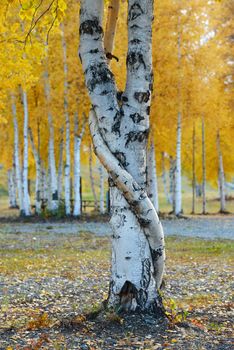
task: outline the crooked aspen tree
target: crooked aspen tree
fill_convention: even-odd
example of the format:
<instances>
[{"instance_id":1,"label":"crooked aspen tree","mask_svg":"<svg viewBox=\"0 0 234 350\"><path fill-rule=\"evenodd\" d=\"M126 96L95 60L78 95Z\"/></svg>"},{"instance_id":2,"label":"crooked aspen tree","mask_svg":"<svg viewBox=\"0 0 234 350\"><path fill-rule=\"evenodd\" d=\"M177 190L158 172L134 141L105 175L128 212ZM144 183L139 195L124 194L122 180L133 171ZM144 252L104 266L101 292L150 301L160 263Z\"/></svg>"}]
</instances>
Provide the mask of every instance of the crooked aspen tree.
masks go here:
<instances>
[{"instance_id":1,"label":"crooked aspen tree","mask_svg":"<svg viewBox=\"0 0 234 350\"><path fill-rule=\"evenodd\" d=\"M49 75L47 70L45 70L44 77L44 83L46 103L48 119L49 129L49 141L48 164L49 174L48 178L49 182L48 183L48 209L52 211L53 212L57 210L59 205L58 198L58 187L56 169L55 157L54 144L54 129L50 103L51 103Z\"/></svg>"},{"instance_id":2,"label":"crooked aspen tree","mask_svg":"<svg viewBox=\"0 0 234 350\"><path fill-rule=\"evenodd\" d=\"M80 133L78 131L79 127L78 118L78 113L75 113L74 118L74 204L73 215L76 217L80 215L81 215L81 198L80 187L81 175L80 154L82 137L83 137L85 129L85 123L86 125L85 119L85 115L82 127Z\"/></svg>"},{"instance_id":3,"label":"crooked aspen tree","mask_svg":"<svg viewBox=\"0 0 234 350\"><path fill-rule=\"evenodd\" d=\"M127 311L135 310L157 314L161 314L162 310L161 299L158 292L162 281L165 256L163 230L156 211L148 196L146 187L147 183L146 175L147 171L146 158L149 130L149 116L153 81L152 64L152 36L153 0L128 0L128 43L127 66L127 79L125 91L121 94L117 93L114 76L109 67L103 43L103 31L102 27L104 0L82 0L80 15L80 44L79 53L85 75L86 83L93 108L90 113L90 127L95 153L107 171L110 179L112 215L110 223L112 228L112 269L108 301L108 305ZM109 17L114 7L109 6Z\"/></svg>"},{"instance_id":4,"label":"crooked aspen tree","mask_svg":"<svg viewBox=\"0 0 234 350\"><path fill-rule=\"evenodd\" d=\"M180 20L180 16L178 19L178 41L177 45L178 51L178 69L179 73L178 90L178 108L177 129L177 134L176 155L176 159L175 180L175 207L174 211L175 215L177 215L181 214L182 210L182 191L181 170L181 112L182 108L181 93L181 45Z\"/></svg>"},{"instance_id":5,"label":"crooked aspen tree","mask_svg":"<svg viewBox=\"0 0 234 350\"><path fill-rule=\"evenodd\" d=\"M148 195L157 212L159 211L158 194L157 174L156 169L155 149L154 142L155 141L151 140L147 154L147 177Z\"/></svg>"},{"instance_id":6,"label":"crooked aspen tree","mask_svg":"<svg viewBox=\"0 0 234 350\"><path fill-rule=\"evenodd\" d=\"M14 128L14 158L15 170L16 182L18 198L20 213L20 215L23 215L23 200L22 183L22 179L21 164L19 148L19 140L18 123L17 119L16 106L15 97L12 93L11 97L12 105L13 122Z\"/></svg>"},{"instance_id":7,"label":"crooked aspen tree","mask_svg":"<svg viewBox=\"0 0 234 350\"><path fill-rule=\"evenodd\" d=\"M28 129L31 146L32 150L36 165L36 177L35 196L35 210L36 214L40 214L41 212L41 196L42 188L41 190L42 184L41 164L40 154L39 156L38 150L35 145L33 136L31 128Z\"/></svg>"},{"instance_id":8,"label":"crooked aspen tree","mask_svg":"<svg viewBox=\"0 0 234 350\"><path fill-rule=\"evenodd\" d=\"M32 215L31 214L31 210L29 193L28 184L28 121L29 117L28 112L28 105L27 94L25 90L23 90L22 93L23 104L24 112L24 119L23 136L24 140L23 147L23 170L22 174L23 200L23 215L28 216Z\"/></svg>"},{"instance_id":9,"label":"crooked aspen tree","mask_svg":"<svg viewBox=\"0 0 234 350\"><path fill-rule=\"evenodd\" d=\"M70 143L70 121L68 109L68 76L67 53L67 49L65 37L64 32L64 26L62 23L61 30L62 39L63 57L64 80L64 102L65 124L65 132L66 136L65 141L65 168L64 181L65 203L65 211L66 215L70 215L71 213L71 200L70 196L71 192L71 180L70 182L71 176L71 166Z\"/></svg>"},{"instance_id":10,"label":"crooked aspen tree","mask_svg":"<svg viewBox=\"0 0 234 350\"><path fill-rule=\"evenodd\" d=\"M58 180L57 178L58 186L58 199L60 202L62 198L63 184L63 151L64 145L63 134L64 130L62 127L60 130L60 134L59 151L59 156L58 173Z\"/></svg>"},{"instance_id":11,"label":"crooked aspen tree","mask_svg":"<svg viewBox=\"0 0 234 350\"><path fill-rule=\"evenodd\" d=\"M218 130L217 135L217 143L218 161L218 177L220 200L220 212L225 214L226 210L225 189L225 177L223 163L223 159L220 142L220 134Z\"/></svg>"},{"instance_id":12,"label":"crooked aspen tree","mask_svg":"<svg viewBox=\"0 0 234 350\"><path fill-rule=\"evenodd\" d=\"M204 116L202 119L202 214L206 214L207 213L206 208L206 156L205 139L205 129Z\"/></svg>"}]
</instances>

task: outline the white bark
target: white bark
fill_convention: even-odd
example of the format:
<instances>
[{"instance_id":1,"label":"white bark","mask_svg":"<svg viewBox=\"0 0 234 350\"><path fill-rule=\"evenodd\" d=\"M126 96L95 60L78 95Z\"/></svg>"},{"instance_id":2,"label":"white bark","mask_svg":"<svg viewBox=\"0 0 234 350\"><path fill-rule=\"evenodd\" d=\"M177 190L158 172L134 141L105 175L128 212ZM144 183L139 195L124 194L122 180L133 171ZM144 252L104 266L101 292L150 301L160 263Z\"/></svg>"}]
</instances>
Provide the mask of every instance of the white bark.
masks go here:
<instances>
[{"instance_id":1,"label":"white bark","mask_svg":"<svg viewBox=\"0 0 234 350\"><path fill-rule=\"evenodd\" d=\"M102 41L103 33L102 27L103 1L81 0L80 33L80 55L91 100L95 110L90 113L90 126L95 152L107 170L111 179L111 192L112 214L111 223L113 232L112 247L112 274L109 295L109 305L116 306L126 310L136 310L158 312L161 306L157 290L160 286L164 267L164 246L163 231L156 212L146 193L146 152L149 127L149 110L151 97L152 77L151 36L152 38L151 22L153 13L152 0L129 0L128 9L128 24L129 34L127 64L128 72L126 90L121 96L117 93L113 75L110 70L106 59ZM117 95L121 100L117 100Z\"/></svg>"},{"instance_id":2,"label":"white bark","mask_svg":"<svg viewBox=\"0 0 234 350\"><path fill-rule=\"evenodd\" d=\"M196 153L196 139L195 124L193 127L193 135L192 146L193 144L192 159L193 159L192 162L192 214L195 214L195 206L196 188Z\"/></svg>"},{"instance_id":3,"label":"white bark","mask_svg":"<svg viewBox=\"0 0 234 350\"><path fill-rule=\"evenodd\" d=\"M11 169L9 169L7 173L8 179L8 188L9 204L9 208L17 208L16 198L16 194L14 181L14 177L13 170Z\"/></svg>"},{"instance_id":4,"label":"white bark","mask_svg":"<svg viewBox=\"0 0 234 350\"><path fill-rule=\"evenodd\" d=\"M162 178L164 190L165 195L167 202L168 203L172 204L172 202L168 191L167 180L165 165L165 152L162 152Z\"/></svg>"},{"instance_id":5,"label":"white bark","mask_svg":"<svg viewBox=\"0 0 234 350\"><path fill-rule=\"evenodd\" d=\"M29 119L28 110L28 106L27 95L26 91L23 91L22 94L23 99L24 115L24 127L23 134L24 138L23 153L23 171L22 175L23 191L23 214L26 216L30 216L31 214L30 200L28 186L28 117Z\"/></svg>"},{"instance_id":6,"label":"white bark","mask_svg":"<svg viewBox=\"0 0 234 350\"><path fill-rule=\"evenodd\" d=\"M71 170L71 166L70 145L70 121L68 109L68 73L67 56L67 52L66 43L64 35L64 27L62 24L62 31L61 29L62 39L63 54L64 76L64 106L65 120L66 130L65 151L66 156L65 171L64 179L65 201L65 211L66 215L70 215L71 213L71 200L70 196L71 192L71 178L70 174Z\"/></svg>"},{"instance_id":7,"label":"white bark","mask_svg":"<svg viewBox=\"0 0 234 350\"><path fill-rule=\"evenodd\" d=\"M19 140L18 125L16 109L15 97L12 93L11 97L12 101L12 112L13 116L14 132L14 154L15 172L17 189L19 206L20 211L20 215L23 215L23 199L22 182L21 163L20 159L19 144Z\"/></svg>"},{"instance_id":8,"label":"white bark","mask_svg":"<svg viewBox=\"0 0 234 350\"><path fill-rule=\"evenodd\" d=\"M104 168L101 163L99 167L100 183L100 192L99 209L100 213L103 214L105 213L105 209L104 202L105 204L104 193Z\"/></svg>"},{"instance_id":9,"label":"white bark","mask_svg":"<svg viewBox=\"0 0 234 350\"><path fill-rule=\"evenodd\" d=\"M60 131L60 135L59 152L59 157L58 174L58 180L57 178L58 186L58 200L61 201L63 189L63 150L64 146L63 133L63 127Z\"/></svg>"},{"instance_id":10,"label":"white bark","mask_svg":"<svg viewBox=\"0 0 234 350\"><path fill-rule=\"evenodd\" d=\"M98 209L98 201L95 186L95 184L93 172L93 153L92 146L90 143L89 148L89 169L90 183L93 196L94 202L94 206L96 212Z\"/></svg>"},{"instance_id":11,"label":"white bark","mask_svg":"<svg viewBox=\"0 0 234 350\"><path fill-rule=\"evenodd\" d=\"M170 182L170 202L172 205L172 210L174 214L175 212L175 181L176 165L176 161L171 155L170 158L170 170L169 174Z\"/></svg>"},{"instance_id":12,"label":"white bark","mask_svg":"<svg viewBox=\"0 0 234 350\"><path fill-rule=\"evenodd\" d=\"M175 179L175 215L177 215L181 214L182 210L182 192L181 169L181 115L179 111L178 115L177 130L177 139L176 156L176 160Z\"/></svg>"},{"instance_id":13,"label":"white bark","mask_svg":"<svg viewBox=\"0 0 234 350\"><path fill-rule=\"evenodd\" d=\"M32 149L35 161L36 167L36 177L35 196L35 212L36 214L40 214L41 212L41 203L42 183L41 165L41 161L40 156L35 145L33 136L31 128L29 128L29 135Z\"/></svg>"},{"instance_id":14,"label":"white bark","mask_svg":"<svg viewBox=\"0 0 234 350\"><path fill-rule=\"evenodd\" d=\"M220 212L223 213L226 211L226 207L225 190L225 177L223 163L223 159L220 142L220 135L218 131L217 136L217 148L219 165L218 172L219 185L220 203Z\"/></svg>"},{"instance_id":15,"label":"white bark","mask_svg":"<svg viewBox=\"0 0 234 350\"><path fill-rule=\"evenodd\" d=\"M81 215L81 204L80 183L81 170L80 159L80 151L82 138L85 130L85 122L83 122L83 125L80 134L78 132L78 115L79 114L75 113L74 118L74 204L73 215L76 217Z\"/></svg>"},{"instance_id":16,"label":"white bark","mask_svg":"<svg viewBox=\"0 0 234 350\"><path fill-rule=\"evenodd\" d=\"M58 208L59 203L58 200L58 186L57 181L56 166L55 162L54 141L54 129L52 115L50 109L50 91L49 76L47 71L46 70L44 75L45 81L44 79L45 87L45 95L46 99L48 116L49 132L49 145L48 160L49 164L48 167L50 172L49 176L48 191L49 196L48 199L48 209L53 212L55 212Z\"/></svg>"},{"instance_id":17,"label":"white bark","mask_svg":"<svg viewBox=\"0 0 234 350\"><path fill-rule=\"evenodd\" d=\"M206 156L205 139L205 127L204 118L202 118L202 213L205 214L206 214Z\"/></svg>"},{"instance_id":18,"label":"white bark","mask_svg":"<svg viewBox=\"0 0 234 350\"><path fill-rule=\"evenodd\" d=\"M41 174L42 190L42 200L44 201L44 205L48 200L48 184L46 170L43 164L41 164Z\"/></svg>"},{"instance_id":19,"label":"white bark","mask_svg":"<svg viewBox=\"0 0 234 350\"><path fill-rule=\"evenodd\" d=\"M157 212L159 211L158 192L157 174L156 169L155 149L154 142L152 139L150 145L147 155L147 180L148 190L147 188L148 195Z\"/></svg>"}]
</instances>

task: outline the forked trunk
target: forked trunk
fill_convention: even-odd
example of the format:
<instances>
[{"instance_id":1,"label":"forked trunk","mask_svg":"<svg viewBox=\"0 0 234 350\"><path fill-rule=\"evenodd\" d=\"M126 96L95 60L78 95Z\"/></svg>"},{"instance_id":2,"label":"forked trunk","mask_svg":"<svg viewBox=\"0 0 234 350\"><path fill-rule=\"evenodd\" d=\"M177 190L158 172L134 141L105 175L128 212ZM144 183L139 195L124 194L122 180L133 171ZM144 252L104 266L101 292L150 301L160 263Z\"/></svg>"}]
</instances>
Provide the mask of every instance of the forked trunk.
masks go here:
<instances>
[{"instance_id":1,"label":"forked trunk","mask_svg":"<svg viewBox=\"0 0 234 350\"><path fill-rule=\"evenodd\" d=\"M223 163L223 159L220 142L220 134L218 130L217 137L217 144L218 160L219 164L218 171L218 176L219 182L218 180L219 185L220 203L220 211L221 213L225 213L226 212L226 208L225 189L225 177Z\"/></svg>"},{"instance_id":2,"label":"forked trunk","mask_svg":"<svg viewBox=\"0 0 234 350\"><path fill-rule=\"evenodd\" d=\"M147 194L146 187L146 154L149 130L149 117L152 83L152 58L151 48L153 8L153 0L128 0L128 29L129 35L128 44L127 67L128 74L126 88L122 94L117 94L114 77L108 66L103 45L102 19L104 1L82 0L80 16L80 56L85 74L86 83L94 109L90 112L90 128L94 146L94 151L108 172L110 178L112 211L111 224L113 232L112 239L112 269L108 305L127 311L151 312L158 315L162 313L162 307L158 289L161 285L165 259L163 231L155 209ZM113 8L109 6L109 17Z\"/></svg>"}]
</instances>

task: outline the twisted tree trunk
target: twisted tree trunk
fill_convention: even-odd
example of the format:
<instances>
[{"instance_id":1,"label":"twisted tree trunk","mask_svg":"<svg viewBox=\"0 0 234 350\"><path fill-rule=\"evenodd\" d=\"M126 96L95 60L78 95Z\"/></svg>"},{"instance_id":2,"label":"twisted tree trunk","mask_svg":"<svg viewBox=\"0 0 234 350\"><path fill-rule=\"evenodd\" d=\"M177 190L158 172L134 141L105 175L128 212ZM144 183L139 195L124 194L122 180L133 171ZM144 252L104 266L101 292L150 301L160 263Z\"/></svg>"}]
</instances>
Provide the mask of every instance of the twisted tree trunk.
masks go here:
<instances>
[{"instance_id":1,"label":"twisted tree trunk","mask_svg":"<svg viewBox=\"0 0 234 350\"><path fill-rule=\"evenodd\" d=\"M103 45L103 31L102 27L103 5L103 0L82 0L80 16L80 56L85 74L86 83L93 107L90 113L90 128L96 155L109 173L111 189L111 199L112 211L111 224L113 232L112 239L112 269L108 303L110 305L127 311L136 310L157 314L161 313L162 307L158 291L161 284L165 260L163 230L155 209L148 196L146 190L147 178L146 154L149 130L149 118L152 84L152 55L151 50L153 7L153 0L129 0L128 9L128 29L129 35L128 44L127 67L128 74L125 92L117 94L114 77L109 68Z\"/></svg>"}]
</instances>

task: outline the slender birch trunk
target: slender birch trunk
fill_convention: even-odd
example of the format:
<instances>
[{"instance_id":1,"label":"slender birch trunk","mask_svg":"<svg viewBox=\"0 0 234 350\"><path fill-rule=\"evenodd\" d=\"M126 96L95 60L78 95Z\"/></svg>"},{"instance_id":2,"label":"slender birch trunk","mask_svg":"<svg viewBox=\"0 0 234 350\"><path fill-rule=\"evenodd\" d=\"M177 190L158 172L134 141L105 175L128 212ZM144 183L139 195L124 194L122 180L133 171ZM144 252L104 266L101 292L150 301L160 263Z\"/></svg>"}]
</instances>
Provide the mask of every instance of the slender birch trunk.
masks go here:
<instances>
[{"instance_id":1,"label":"slender birch trunk","mask_svg":"<svg viewBox=\"0 0 234 350\"><path fill-rule=\"evenodd\" d=\"M41 167L41 175L42 179L41 177L42 189L42 200L44 201L44 205L48 200L48 184L46 170L44 165L42 162Z\"/></svg>"},{"instance_id":2,"label":"slender birch trunk","mask_svg":"<svg viewBox=\"0 0 234 350\"><path fill-rule=\"evenodd\" d=\"M93 158L92 153L93 155L92 146L90 142L89 149L89 167L90 183L93 196L94 201L94 205L95 211L98 211L98 203L97 194L96 194L94 178L93 173Z\"/></svg>"},{"instance_id":3,"label":"slender birch trunk","mask_svg":"<svg viewBox=\"0 0 234 350\"><path fill-rule=\"evenodd\" d=\"M175 172L176 174L176 161L171 155L170 158L170 170L169 174L170 182L170 201L172 205L172 212L175 213L175 202L176 198L175 193L175 185L176 177Z\"/></svg>"},{"instance_id":4,"label":"slender birch trunk","mask_svg":"<svg viewBox=\"0 0 234 350\"><path fill-rule=\"evenodd\" d=\"M206 208L206 156L205 139L205 127L204 118L202 118L202 214L206 214L207 213Z\"/></svg>"},{"instance_id":5,"label":"slender birch trunk","mask_svg":"<svg viewBox=\"0 0 234 350\"><path fill-rule=\"evenodd\" d=\"M53 120L50 108L50 90L49 75L47 69L44 74L45 92L46 101L47 107L48 118L49 130L49 141L48 164L48 168L50 172L49 176L48 191L48 209L53 212L55 212L58 208L59 203L58 200L58 187L56 169L55 157L54 144L54 131Z\"/></svg>"},{"instance_id":6,"label":"slender birch trunk","mask_svg":"<svg viewBox=\"0 0 234 350\"><path fill-rule=\"evenodd\" d=\"M36 177L35 196L35 212L38 216L41 212L41 200L42 186L41 162L40 156L34 142L34 140L31 128L28 129L31 145L31 146L35 161L36 165Z\"/></svg>"},{"instance_id":7,"label":"slender birch trunk","mask_svg":"<svg viewBox=\"0 0 234 350\"><path fill-rule=\"evenodd\" d=\"M178 115L177 130L177 138L176 157L175 177L175 215L180 215L182 211L182 196L181 169L181 115L179 111Z\"/></svg>"},{"instance_id":8,"label":"slender birch trunk","mask_svg":"<svg viewBox=\"0 0 234 350\"><path fill-rule=\"evenodd\" d=\"M193 129L192 148L192 214L195 214L195 208L196 190L196 134L195 125L193 125Z\"/></svg>"},{"instance_id":9,"label":"slender birch trunk","mask_svg":"<svg viewBox=\"0 0 234 350\"><path fill-rule=\"evenodd\" d=\"M157 174L156 169L155 149L154 142L152 139L147 153L147 182L148 190L147 188L148 195L157 212L159 211L158 194Z\"/></svg>"},{"instance_id":10,"label":"slender birch trunk","mask_svg":"<svg viewBox=\"0 0 234 350\"><path fill-rule=\"evenodd\" d=\"M23 207L24 215L26 216L30 216L31 214L30 199L29 195L28 182L28 118L29 120L28 111L28 106L27 95L26 91L23 91L22 94L23 99L24 115L24 129L23 134L24 138L23 159L23 171L22 175L23 187Z\"/></svg>"},{"instance_id":11,"label":"slender birch trunk","mask_svg":"<svg viewBox=\"0 0 234 350\"><path fill-rule=\"evenodd\" d=\"M60 133L59 151L59 156L58 173L58 181L57 179L58 187L58 198L59 202L60 202L62 198L63 186L63 151L64 145L63 134L64 130L65 129L61 128Z\"/></svg>"},{"instance_id":12,"label":"slender birch trunk","mask_svg":"<svg viewBox=\"0 0 234 350\"><path fill-rule=\"evenodd\" d=\"M218 130L217 135L217 144L218 160L219 164L218 171L219 187L220 199L220 212L225 214L226 210L225 189L225 177L223 163L223 159L220 142L220 134Z\"/></svg>"},{"instance_id":13,"label":"slender birch trunk","mask_svg":"<svg viewBox=\"0 0 234 350\"><path fill-rule=\"evenodd\" d=\"M16 109L15 97L12 93L11 97L12 101L13 126L14 124L14 156L15 170L17 189L18 198L20 213L20 215L23 215L23 200L22 181L21 164L19 148L19 140L18 125Z\"/></svg>"},{"instance_id":14,"label":"slender birch trunk","mask_svg":"<svg viewBox=\"0 0 234 350\"><path fill-rule=\"evenodd\" d=\"M173 204L171 202L171 199L168 191L167 182L166 172L165 165L165 152L163 152L161 153L162 165L162 178L164 191L167 203Z\"/></svg>"},{"instance_id":15,"label":"slender birch trunk","mask_svg":"<svg viewBox=\"0 0 234 350\"><path fill-rule=\"evenodd\" d=\"M16 194L15 190L14 181L13 169L9 169L7 173L8 179L8 186L9 204L9 208L14 209L12 208L17 208L16 198Z\"/></svg>"},{"instance_id":16,"label":"slender birch trunk","mask_svg":"<svg viewBox=\"0 0 234 350\"><path fill-rule=\"evenodd\" d=\"M146 157L149 129L149 110L151 100L152 78L152 49L151 44L152 34L153 0L128 0L128 32L127 79L126 88L119 101L113 74L109 68L102 41L103 35L102 22L104 1L82 0L80 16L80 56L85 74L86 83L94 110L90 111L90 128L96 154L108 172L110 176L112 213L111 224L113 232L112 241L112 270L108 301L108 305L128 311L133 310L138 310L142 312L151 312L159 315L162 311L161 299L157 291L161 284L165 260L163 230L155 209L147 195L146 188ZM112 11L112 6L109 6L108 17Z\"/></svg>"},{"instance_id":17,"label":"slender birch trunk","mask_svg":"<svg viewBox=\"0 0 234 350\"><path fill-rule=\"evenodd\" d=\"M100 192L99 209L100 213L103 214L105 213L105 209L104 202L105 204L104 197L104 168L101 163L99 167L100 183Z\"/></svg>"},{"instance_id":18,"label":"slender birch trunk","mask_svg":"<svg viewBox=\"0 0 234 350\"><path fill-rule=\"evenodd\" d=\"M65 184L64 182L65 188L65 211L66 215L70 215L71 213L71 196L70 198L71 190L71 173L71 166L70 145L70 121L68 109L68 75L67 54L67 50L65 38L64 33L64 27L63 23L61 27L62 41L63 54L64 76L64 107L65 119L66 131L65 152L66 156L65 171Z\"/></svg>"}]
</instances>

